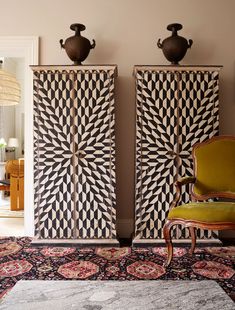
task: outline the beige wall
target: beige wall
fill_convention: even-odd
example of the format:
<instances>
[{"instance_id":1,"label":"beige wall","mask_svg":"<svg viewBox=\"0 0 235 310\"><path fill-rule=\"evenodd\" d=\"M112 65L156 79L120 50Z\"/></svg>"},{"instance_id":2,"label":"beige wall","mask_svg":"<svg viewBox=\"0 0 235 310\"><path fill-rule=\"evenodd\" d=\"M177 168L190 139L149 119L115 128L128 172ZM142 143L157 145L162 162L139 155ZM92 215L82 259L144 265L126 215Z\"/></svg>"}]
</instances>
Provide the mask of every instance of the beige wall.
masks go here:
<instances>
[{"instance_id":1,"label":"beige wall","mask_svg":"<svg viewBox=\"0 0 235 310\"><path fill-rule=\"evenodd\" d=\"M72 63L58 44L61 38L65 39L73 34L69 28L70 24L77 22L84 23L88 29L83 33L87 38L96 40L97 44L96 48L92 50L86 62L88 64L117 64L119 69L119 76L117 86L116 119L117 165L117 214L124 227L134 215L134 141L135 105L134 86L132 74L133 66L137 64L168 64L156 44L158 38L164 38L170 34L166 29L167 24L174 22L181 22L184 27L180 34L195 41L181 64L220 64L224 66L221 75L221 103L220 107L221 133L235 134L235 16L235 0L127 0L5 0L1 0L0 36L33 35L40 35L40 64L68 64Z\"/></svg>"}]
</instances>

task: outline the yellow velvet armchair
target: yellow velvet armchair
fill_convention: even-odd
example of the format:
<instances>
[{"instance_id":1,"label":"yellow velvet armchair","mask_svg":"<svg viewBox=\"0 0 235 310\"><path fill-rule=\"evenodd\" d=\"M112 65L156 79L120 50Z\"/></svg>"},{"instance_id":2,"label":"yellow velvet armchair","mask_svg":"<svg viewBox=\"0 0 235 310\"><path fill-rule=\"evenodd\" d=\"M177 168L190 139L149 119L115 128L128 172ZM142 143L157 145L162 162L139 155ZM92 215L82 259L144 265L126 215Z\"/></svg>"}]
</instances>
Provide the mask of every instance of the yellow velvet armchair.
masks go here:
<instances>
[{"instance_id":1,"label":"yellow velvet armchair","mask_svg":"<svg viewBox=\"0 0 235 310\"><path fill-rule=\"evenodd\" d=\"M171 228L175 225L179 224L189 228L192 242L190 253L193 254L196 243L196 228L212 230L222 230L235 229L235 202L232 201L235 200L235 137L231 136L218 136L210 139L202 143L196 144L193 148L193 152L194 176L185 177L175 182L177 193L175 199L172 204L165 224L163 228L164 237L166 242L168 254L167 260L165 265L168 266L171 262L173 254L173 248L171 236ZM181 196L182 186L191 183L191 202L186 204L178 205ZM215 202L215 198L219 198Z\"/></svg>"}]
</instances>

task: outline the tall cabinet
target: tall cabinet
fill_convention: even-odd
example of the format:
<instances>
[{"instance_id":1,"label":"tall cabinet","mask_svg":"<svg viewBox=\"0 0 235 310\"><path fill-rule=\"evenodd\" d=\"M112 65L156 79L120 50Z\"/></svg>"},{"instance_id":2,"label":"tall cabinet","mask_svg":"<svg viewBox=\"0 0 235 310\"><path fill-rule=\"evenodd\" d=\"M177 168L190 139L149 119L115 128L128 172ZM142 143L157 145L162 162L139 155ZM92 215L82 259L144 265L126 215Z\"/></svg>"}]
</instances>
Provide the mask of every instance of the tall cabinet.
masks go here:
<instances>
[{"instance_id":1,"label":"tall cabinet","mask_svg":"<svg viewBox=\"0 0 235 310\"><path fill-rule=\"evenodd\" d=\"M77 243L98 243L117 244L116 235L115 159L114 106L114 97L115 79L117 75L117 67L112 65L105 66L33 66L34 86L34 186L35 192L34 199L35 227L36 243L51 241L60 243L65 241Z\"/></svg>"},{"instance_id":2,"label":"tall cabinet","mask_svg":"<svg viewBox=\"0 0 235 310\"><path fill-rule=\"evenodd\" d=\"M193 175L191 153L192 147L195 143L203 141L219 133L219 102L218 98L219 86L219 76L220 66L135 66L134 72L136 87L136 159L135 210L135 233L134 244L148 241L153 242L163 238L163 226L166 219L170 204L173 200L175 194L174 181L182 176ZM173 232L175 238L182 239L188 238L188 230L182 230L176 227ZM205 239L213 237L210 232L200 230L198 238ZM188 194L183 194L182 202L187 202L189 198Z\"/></svg>"}]
</instances>

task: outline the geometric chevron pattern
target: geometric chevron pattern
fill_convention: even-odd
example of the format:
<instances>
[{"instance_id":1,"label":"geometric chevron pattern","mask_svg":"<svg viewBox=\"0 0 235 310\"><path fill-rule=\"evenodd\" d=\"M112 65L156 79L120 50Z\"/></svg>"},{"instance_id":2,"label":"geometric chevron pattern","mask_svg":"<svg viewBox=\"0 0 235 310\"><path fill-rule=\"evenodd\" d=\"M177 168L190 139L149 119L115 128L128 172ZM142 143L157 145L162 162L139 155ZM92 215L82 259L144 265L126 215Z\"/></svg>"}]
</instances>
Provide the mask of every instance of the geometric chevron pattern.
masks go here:
<instances>
[{"instance_id":1,"label":"geometric chevron pattern","mask_svg":"<svg viewBox=\"0 0 235 310\"><path fill-rule=\"evenodd\" d=\"M203 141L217 134L219 130L218 83L219 74L216 68L212 70L197 68L190 69L176 68L169 69L158 66L145 68L135 66L136 92L136 173L136 197L135 220L135 239L163 239L162 231L170 205L174 198L175 193L174 182L179 176L192 175L192 160L191 155L192 147L195 143ZM174 238L182 239L188 238L188 231L175 227L173 231ZM198 231L199 238L211 238L211 233L206 231ZM182 202L189 202L189 195L183 194Z\"/></svg>"},{"instance_id":2,"label":"geometric chevron pattern","mask_svg":"<svg viewBox=\"0 0 235 310\"><path fill-rule=\"evenodd\" d=\"M35 234L38 238L79 239L103 238L108 239L116 237L115 159L114 128L114 82L116 67L112 66L104 68L92 66L88 68L84 67L37 67L33 68L34 72L34 163L35 201Z\"/></svg>"}]
</instances>

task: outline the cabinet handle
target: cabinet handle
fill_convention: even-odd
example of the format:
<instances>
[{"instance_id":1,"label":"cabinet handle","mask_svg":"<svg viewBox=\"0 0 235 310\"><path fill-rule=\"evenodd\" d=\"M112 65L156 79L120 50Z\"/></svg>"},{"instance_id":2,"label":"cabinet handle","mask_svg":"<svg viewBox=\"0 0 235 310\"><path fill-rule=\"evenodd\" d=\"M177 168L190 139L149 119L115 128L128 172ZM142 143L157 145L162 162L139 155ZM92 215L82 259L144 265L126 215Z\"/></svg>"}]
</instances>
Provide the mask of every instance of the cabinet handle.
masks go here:
<instances>
[{"instance_id":1,"label":"cabinet handle","mask_svg":"<svg viewBox=\"0 0 235 310\"><path fill-rule=\"evenodd\" d=\"M75 151L75 155L79 158L77 159L81 159L85 157L86 153L83 151L78 151L76 153Z\"/></svg>"},{"instance_id":2,"label":"cabinet handle","mask_svg":"<svg viewBox=\"0 0 235 310\"><path fill-rule=\"evenodd\" d=\"M80 159L84 158L86 154L82 151L78 151L78 158Z\"/></svg>"},{"instance_id":3,"label":"cabinet handle","mask_svg":"<svg viewBox=\"0 0 235 310\"><path fill-rule=\"evenodd\" d=\"M169 155L173 157L173 156L178 155L173 151L167 151L166 155Z\"/></svg>"}]
</instances>

